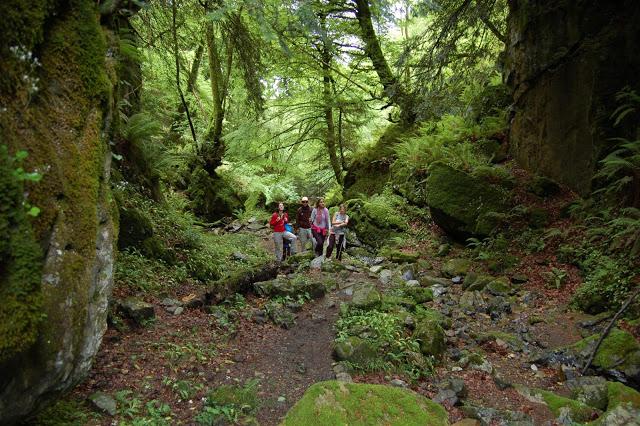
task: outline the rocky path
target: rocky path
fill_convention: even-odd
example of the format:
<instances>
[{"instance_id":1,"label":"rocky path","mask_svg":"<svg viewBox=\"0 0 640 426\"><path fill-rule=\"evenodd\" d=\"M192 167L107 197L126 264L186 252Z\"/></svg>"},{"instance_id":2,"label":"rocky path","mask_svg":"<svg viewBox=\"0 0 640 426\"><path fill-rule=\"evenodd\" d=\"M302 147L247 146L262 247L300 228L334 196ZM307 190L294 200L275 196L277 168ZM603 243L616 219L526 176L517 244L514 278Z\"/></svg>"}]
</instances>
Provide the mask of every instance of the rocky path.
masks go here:
<instances>
[{"instance_id":1,"label":"rocky path","mask_svg":"<svg viewBox=\"0 0 640 426\"><path fill-rule=\"evenodd\" d=\"M543 425L563 424L549 404L531 395L527 389L541 389L568 396L578 383L578 361L565 357L556 363L543 361L554 349L568 346L604 326L602 320L590 318L567 310L568 293L541 287L533 272L490 277L471 261L453 258L425 261L409 251L382 258L360 248L352 250L342 263L305 257L283 264L276 279L254 283L248 296L203 309L187 309L179 315L159 302L155 307L155 325L121 331L110 327L90 378L75 392L83 399L99 390L115 396L125 388L129 393L119 399L118 417L126 419L128 403L131 418L145 415L143 408L132 409L136 401L165 401L171 406L170 424L192 424L205 409L210 390L226 386L255 386L257 401L255 410L245 413L263 425L276 425L311 384L337 377L341 380L407 387L444 405L451 423L466 419L472 424L500 424ZM443 331L443 344L432 374L416 380L393 368L382 371L352 370L339 359L355 362L342 352L335 360L334 345L337 318L351 306L399 315L406 326L398 338L416 336L422 310L436 311ZM376 330L365 327L350 332L360 343L375 334ZM111 424L111 417L104 416L93 424ZM263 242L268 249L272 245L267 233L263 231ZM388 359L383 345L376 356ZM426 355L414 354L422 363Z\"/></svg>"}]
</instances>

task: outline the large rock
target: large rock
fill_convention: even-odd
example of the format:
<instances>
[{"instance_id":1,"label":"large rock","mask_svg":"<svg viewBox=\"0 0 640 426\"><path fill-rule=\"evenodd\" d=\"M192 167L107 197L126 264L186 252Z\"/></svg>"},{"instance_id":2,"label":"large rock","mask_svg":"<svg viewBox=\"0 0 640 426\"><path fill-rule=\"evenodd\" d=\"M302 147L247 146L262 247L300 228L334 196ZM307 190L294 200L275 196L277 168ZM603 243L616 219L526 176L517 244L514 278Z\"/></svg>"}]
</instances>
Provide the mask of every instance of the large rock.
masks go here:
<instances>
[{"instance_id":1,"label":"large rock","mask_svg":"<svg viewBox=\"0 0 640 426\"><path fill-rule=\"evenodd\" d=\"M311 425L401 425L443 426L448 424L447 414L442 406L414 392L402 388L391 386L365 384L345 383L334 381L315 383L305 393L302 397L287 414L281 425L286 426Z\"/></svg>"},{"instance_id":2,"label":"large rock","mask_svg":"<svg viewBox=\"0 0 640 426\"><path fill-rule=\"evenodd\" d=\"M540 1L517 0L509 2L508 35L505 78L513 93L514 108L509 137L511 151L520 164L532 171L546 175L584 194L589 191L598 152L610 137L625 135L635 137L635 128L613 127L609 115L616 108L615 93L627 85L637 89L637 77L640 73L640 57L637 53L637 43L629 41L640 39L640 3L635 1L609 2L590 0L578 2L570 0L544 0Z\"/></svg>"},{"instance_id":3,"label":"large rock","mask_svg":"<svg viewBox=\"0 0 640 426\"><path fill-rule=\"evenodd\" d=\"M442 326L435 320L431 318L424 318L417 323L413 334L414 338L420 341L420 349L423 354L438 357L444 352L446 348L445 335Z\"/></svg>"},{"instance_id":4,"label":"large rock","mask_svg":"<svg viewBox=\"0 0 640 426\"><path fill-rule=\"evenodd\" d=\"M393 196L387 195L377 195L366 200L358 199L353 199L346 202L347 211L350 217L349 228L355 230L360 240L369 246L378 247L388 242L390 238L398 235L408 229L408 225L404 216L399 213L393 202Z\"/></svg>"},{"instance_id":5,"label":"large rock","mask_svg":"<svg viewBox=\"0 0 640 426\"><path fill-rule=\"evenodd\" d=\"M2 352L0 359L0 419L3 424L13 424L43 406L76 384L87 375L106 329L107 306L113 280L115 208L110 191L111 154L108 143L112 136L110 124L118 118L113 108L115 88L120 79L114 57L119 45L116 33L105 38L106 27L101 27L98 5L92 0L76 0L72 7L65 3L36 0L27 4L17 0L0 2L2 45L0 49L0 101L3 111L0 115L1 140L12 154L24 149L30 154L21 166L26 170L38 170L42 175L42 181L26 185L27 202L40 208L40 215L31 221L31 231L23 227L12 241L9 256L0 248L0 283L2 306L0 313ZM20 297L12 307L6 289L19 289ZM42 256L30 256L33 240L43 251ZM29 315L20 320L14 315L25 306ZM0 223L5 225L6 213L4 203L0 211ZM37 66L31 53L36 51L41 66ZM5 227L0 225L0 239L5 240ZM42 281L33 285L33 274L40 276ZM18 224L11 219L9 229ZM103 22L107 24L110 18L103 15ZM106 39L115 44L108 47Z\"/></svg>"},{"instance_id":6,"label":"large rock","mask_svg":"<svg viewBox=\"0 0 640 426\"><path fill-rule=\"evenodd\" d=\"M363 366L377 358L377 352L375 347L370 343L368 341L356 336L351 336L343 340L336 342L334 346L334 353L337 360L342 361L348 361L354 364Z\"/></svg>"},{"instance_id":7,"label":"large rock","mask_svg":"<svg viewBox=\"0 0 640 426\"><path fill-rule=\"evenodd\" d=\"M361 284L354 287L351 305L355 307L365 309L369 309L374 307L380 304L382 299L380 293L373 284Z\"/></svg>"},{"instance_id":8,"label":"large rock","mask_svg":"<svg viewBox=\"0 0 640 426\"><path fill-rule=\"evenodd\" d=\"M505 192L487 183L483 180L439 162L435 162L430 167L427 182L427 202L434 222L452 236L463 241L472 236L483 237L488 236L499 223L501 216L507 212L507 196Z\"/></svg>"}]
</instances>

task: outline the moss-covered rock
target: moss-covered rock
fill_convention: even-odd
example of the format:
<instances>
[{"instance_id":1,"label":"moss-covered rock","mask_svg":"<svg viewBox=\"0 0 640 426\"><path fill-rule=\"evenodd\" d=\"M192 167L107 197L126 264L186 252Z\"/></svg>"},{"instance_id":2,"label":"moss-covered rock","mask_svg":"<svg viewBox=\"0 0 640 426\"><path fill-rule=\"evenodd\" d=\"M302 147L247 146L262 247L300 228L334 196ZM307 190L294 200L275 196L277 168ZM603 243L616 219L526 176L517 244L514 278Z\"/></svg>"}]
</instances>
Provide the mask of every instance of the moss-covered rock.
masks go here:
<instances>
[{"instance_id":1,"label":"moss-covered rock","mask_svg":"<svg viewBox=\"0 0 640 426\"><path fill-rule=\"evenodd\" d=\"M420 304L434 300L433 299L433 292L430 288L420 287L408 287L404 289L405 294L412 298L416 303Z\"/></svg>"},{"instance_id":2,"label":"moss-covered rock","mask_svg":"<svg viewBox=\"0 0 640 426\"><path fill-rule=\"evenodd\" d=\"M389 247L383 247L383 249L379 251L379 255L384 257L388 260L395 263L415 263L419 258L419 253L412 253L396 249Z\"/></svg>"},{"instance_id":3,"label":"moss-covered rock","mask_svg":"<svg viewBox=\"0 0 640 426\"><path fill-rule=\"evenodd\" d=\"M465 276L469 271L472 265L471 261L467 259L454 258L446 261L442 268L442 272L444 276L451 278L457 276Z\"/></svg>"},{"instance_id":4,"label":"moss-covered rock","mask_svg":"<svg viewBox=\"0 0 640 426\"><path fill-rule=\"evenodd\" d=\"M121 208L119 211L119 229L118 248L121 250L131 247L140 247L143 241L153 235L153 227L150 218L138 209L134 208Z\"/></svg>"},{"instance_id":5,"label":"moss-covered rock","mask_svg":"<svg viewBox=\"0 0 640 426\"><path fill-rule=\"evenodd\" d=\"M355 286L351 302L352 306L363 309L370 309L380 305L382 299L379 291L373 285L369 284L364 284Z\"/></svg>"},{"instance_id":6,"label":"moss-covered rock","mask_svg":"<svg viewBox=\"0 0 640 426\"><path fill-rule=\"evenodd\" d=\"M408 227L407 221L399 212L396 207L392 196L384 195L378 195L367 200L359 199L351 199L345 203L350 217L349 228L354 230L361 241L371 246L378 247L383 245L388 242L391 237L396 236L405 231Z\"/></svg>"},{"instance_id":7,"label":"moss-covered rock","mask_svg":"<svg viewBox=\"0 0 640 426\"><path fill-rule=\"evenodd\" d=\"M533 393L540 396L555 416L571 423L569 424L587 422L597 417L600 413L600 411L581 402L555 394L555 393L543 390L532 390Z\"/></svg>"},{"instance_id":8,"label":"moss-covered rock","mask_svg":"<svg viewBox=\"0 0 640 426\"><path fill-rule=\"evenodd\" d=\"M0 5L3 17L2 32L9 27L14 46L37 54L41 66L31 67L34 59L6 61L9 45L0 46L1 63L18 65L19 76L0 72L0 102L3 106L0 123L2 141L12 154L25 148L29 153L24 165L25 170L38 170L43 176L39 183L26 185L30 203L39 207L42 212L32 221L33 239L46 250L43 258L34 255L31 273L40 275L42 304L36 315L48 318L39 324L36 341L20 356L0 364L3 386L0 390L0 418L7 423L14 423L68 389L86 375L106 329L107 306L113 280L114 244L114 205L110 191L110 154L107 140L111 138L114 101L112 87L118 78L112 60L106 61L107 43L97 4L88 0L75 0L63 3L50 1L18 2L11 0ZM29 238L14 249L17 255L30 247ZM35 278L26 276L20 279L25 286ZM24 78L24 82L16 85L14 77Z\"/></svg>"},{"instance_id":9,"label":"moss-covered rock","mask_svg":"<svg viewBox=\"0 0 640 426\"><path fill-rule=\"evenodd\" d=\"M503 296L507 295L511 292L512 288L508 279L502 277L493 280L486 285L485 290L486 291L495 296Z\"/></svg>"},{"instance_id":10,"label":"moss-covered rock","mask_svg":"<svg viewBox=\"0 0 640 426\"><path fill-rule=\"evenodd\" d=\"M458 239L465 240L472 236L482 237L489 235L499 221L502 215L507 213L508 207L507 196L505 192L480 179L439 162L431 164L427 181L427 203L429 207L434 221L448 233Z\"/></svg>"},{"instance_id":11,"label":"moss-covered rock","mask_svg":"<svg viewBox=\"0 0 640 426\"><path fill-rule=\"evenodd\" d=\"M629 333L615 327L602 342L597 351L592 364L595 367L605 371L615 370L623 375L632 383L640 384L640 343ZM595 343L599 339L599 335L593 335L576 343L568 349L579 354L585 354L590 353Z\"/></svg>"},{"instance_id":12,"label":"moss-covered rock","mask_svg":"<svg viewBox=\"0 0 640 426\"><path fill-rule=\"evenodd\" d=\"M315 383L305 393L302 397L287 414L281 425L286 426L309 425L313 424L324 425L375 425L380 424L397 425L444 426L448 424L447 414L442 406L414 392L396 387L366 384L345 383L334 381Z\"/></svg>"},{"instance_id":13,"label":"moss-covered rock","mask_svg":"<svg viewBox=\"0 0 640 426\"><path fill-rule=\"evenodd\" d=\"M356 336L349 336L348 338L336 342L334 346L334 353L337 360L342 361L348 361L356 365L363 366L370 362L375 360L378 356L376 348L368 341Z\"/></svg>"},{"instance_id":14,"label":"moss-covered rock","mask_svg":"<svg viewBox=\"0 0 640 426\"><path fill-rule=\"evenodd\" d=\"M446 348L445 336L444 331L439 322L431 318L421 317L417 323L414 332L413 337L420 341L420 348L422 353L426 355L431 355L435 357L439 357L444 352Z\"/></svg>"}]
</instances>

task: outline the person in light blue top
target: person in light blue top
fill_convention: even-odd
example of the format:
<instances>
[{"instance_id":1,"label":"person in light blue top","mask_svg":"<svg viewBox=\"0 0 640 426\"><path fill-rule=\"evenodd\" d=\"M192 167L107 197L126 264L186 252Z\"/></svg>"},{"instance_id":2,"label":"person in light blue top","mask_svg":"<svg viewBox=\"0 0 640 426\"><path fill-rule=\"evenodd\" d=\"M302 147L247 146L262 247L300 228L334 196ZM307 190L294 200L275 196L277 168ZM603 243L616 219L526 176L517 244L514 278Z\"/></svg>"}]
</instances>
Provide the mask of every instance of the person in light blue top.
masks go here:
<instances>
[{"instance_id":1,"label":"person in light blue top","mask_svg":"<svg viewBox=\"0 0 640 426\"><path fill-rule=\"evenodd\" d=\"M325 257L330 258L337 239L337 244L336 259L341 262L343 250L346 248L346 228L349 221L349 217L346 212L346 206L342 203L339 207L339 211L334 214L333 219L331 223L332 227L328 245Z\"/></svg>"}]
</instances>

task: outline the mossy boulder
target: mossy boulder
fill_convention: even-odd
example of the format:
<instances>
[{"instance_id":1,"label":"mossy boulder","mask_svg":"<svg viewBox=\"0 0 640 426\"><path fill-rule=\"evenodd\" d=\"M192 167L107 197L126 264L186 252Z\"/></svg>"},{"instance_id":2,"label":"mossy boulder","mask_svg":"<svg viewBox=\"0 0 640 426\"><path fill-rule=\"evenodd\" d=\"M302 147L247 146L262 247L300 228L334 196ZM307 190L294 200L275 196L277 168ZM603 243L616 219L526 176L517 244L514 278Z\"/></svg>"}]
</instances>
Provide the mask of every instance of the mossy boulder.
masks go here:
<instances>
[{"instance_id":1,"label":"mossy boulder","mask_svg":"<svg viewBox=\"0 0 640 426\"><path fill-rule=\"evenodd\" d=\"M351 304L354 307L364 309L370 309L380 305L382 300L380 292L376 289L374 285L370 284L361 284L355 286L352 297Z\"/></svg>"},{"instance_id":2,"label":"mossy boulder","mask_svg":"<svg viewBox=\"0 0 640 426\"><path fill-rule=\"evenodd\" d=\"M1 284L3 305L8 306L11 297L4 292L6 283L5 274L20 270L21 305L29 295L38 297L25 308L32 320L38 319L36 333L30 325L19 332L25 344L19 355L0 362L0 376L3 384L0 390L0 417L4 423L13 424L39 409L84 378L89 370L106 328L108 300L113 281L114 252L117 211L110 191L111 154L108 141L112 140L114 111L113 86L119 81L113 53L106 61L107 51L117 52L117 36L114 46L110 45L101 24L99 6L91 0L76 0L71 4L48 1L19 2L11 0L1 3L3 44L1 48L0 99L3 109L0 119L0 137L12 154L24 149L30 154L22 166L27 171L38 170L42 175L42 181L25 185L29 203L40 208L40 214L31 221L32 236L14 220L11 226L12 233L20 230L8 240L15 259L21 258L20 265L3 257ZM36 54L41 65L32 67L33 61L16 60L7 43ZM25 325L24 316L18 315L16 325ZM31 90L35 76L39 78L36 91ZM36 245L45 249L44 256L39 255ZM15 66L12 72L4 66ZM9 342L2 334L0 341Z\"/></svg>"},{"instance_id":3,"label":"mossy boulder","mask_svg":"<svg viewBox=\"0 0 640 426\"><path fill-rule=\"evenodd\" d=\"M442 268L442 272L444 276L451 278L457 276L465 276L469 271L472 265L471 261L467 259L454 258L446 261Z\"/></svg>"},{"instance_id":4,"label":"mossy boulder","mask_svg":"<svg viewBox=\"0 0 640 426\"><path fill-rule=\"evenodd\" d=\"M347 383L331 381L313 384L287 414L280 426L316 425L390 425L443 426L448 425L447 414L444 408L438 404L414 392L396 387L380 385Z\"/></svg>"},{"instance_id":5,"label":"mossy boulder","mask_svg":"<svg viewBox=\"0 0 640 426\"><path fill-rule=\"evenodd\" d=\"M406 219L398 211L394 203L393 196L385 195L378 195L367 200L359 199L351 199L345 203L350 217L349 228L354 230L361 241L369 246L378 247L388 242L390 238L399 235L408 229L408 225Z\"/></svg>"},{"instance_id":6,"label":"mossy boulder","mask_svg":"<svg viewBox=\"0 0 640 426\"><path fill-rule=\"evenodd\" d=\"M436 162L431 165L426 183L427 187L427 202L434 222L449 234L458 239L464 241L470 237L487 237L504 217L508 210L508 198L506 192L482 180L440 162Z\"/></svg>"},{"instance_id":7,"label":"mossy boulder","mask_svg":"<svg viewBox=\"0 0 640 426\"><path fill-rule=\"evenodd\" d=\"M378 356L376 348L368 341L356 336L350 336L343 340L336 341L334 347L334 354L337 360L342 361L348 361L357 365L364 366L369 362L375 360Z\"/></svg>"},{"instance_id":8,"label":"mossy boulder","mask_svg":"<svg viewBox=\"0 0 640 426\"><path fill-rule=\"evenodd\" d=\"M433 297L433 292L430 288L420 287L408 287L404 289L404 293L408 296L412 298L416 303L420 304L432 301L434 296Z\"/></svg>"},{"instance_id":9,"label":"mossy boulder","mask_svg":"<svg viewBox=\"0 0 640 426\"><path fill-rule=\"evenodd\" d=\"M383 247L383 249L379 251L379 255L384 257L388 260L395 263L415 263L419 258L419 254L403 251L396 249L388 247Z\"/></svg>"},{"instance_id":10,"label":"mossy boulder","mask_svg":"<svg viewBox=\"0 0 640 426\"><path fill-rule=\"evenodd\" d=\"M414 331L413 337L420 341L420 349L423 354L438 357L445 351L446 346L444 330L436 319L425 317L419 318Z\"/></svg>"},{"instance_id":11,"label":"mossy boulder","mask_svg":"<svg viewBox=\"0 0 640 426\"><path fill-rule=\"evenodd\" d=\"M119 211L119 228L118 249L123 250L129 247L141 247L143 241L153 236L153 226L149 217L138 209L136 208L121 208Z\"/></svg>"},{"instance_id":12,"label":"mossy boulder","mask_svg":"<svg viewBox=\"0 0 640 426\"><path fill-rule=\"evenodd\" d=\"M595 408L578 401L558 395L552 392L543 390L533 389L532 394L540 397L556 417L562 419L570 424L587 422L596 418L600 415L601 412Z\"/></svg>"},{"instance_id":13,"label":"mossy boulder","mask_svg":"<svg viewBox=\"0 0 640 426\"><path fill-rule=\"evenodd\" d=\"M626 378L629 382L637 386L640 385L640 344L632 334L614 327L609 334L602 342L597 351L592 364L596 368L608 372L616 372L615 375L621 375ZM569 350L576 353L580 356L590 354L595 344L600 336L596 334L580 341L569 347Z\"/></svg>"},{"instance_id":14,"label":"mossy boulder","mask_svg":"<svg viewBox=\"0 0 640 426\"><path fill-rule=\"evenodd\" d=\"M492 280L492 281L487 284L484 290L494 296L504 296L509 294L512 290L509 280L503 277Z\"/></svg>"}]
</instances>

